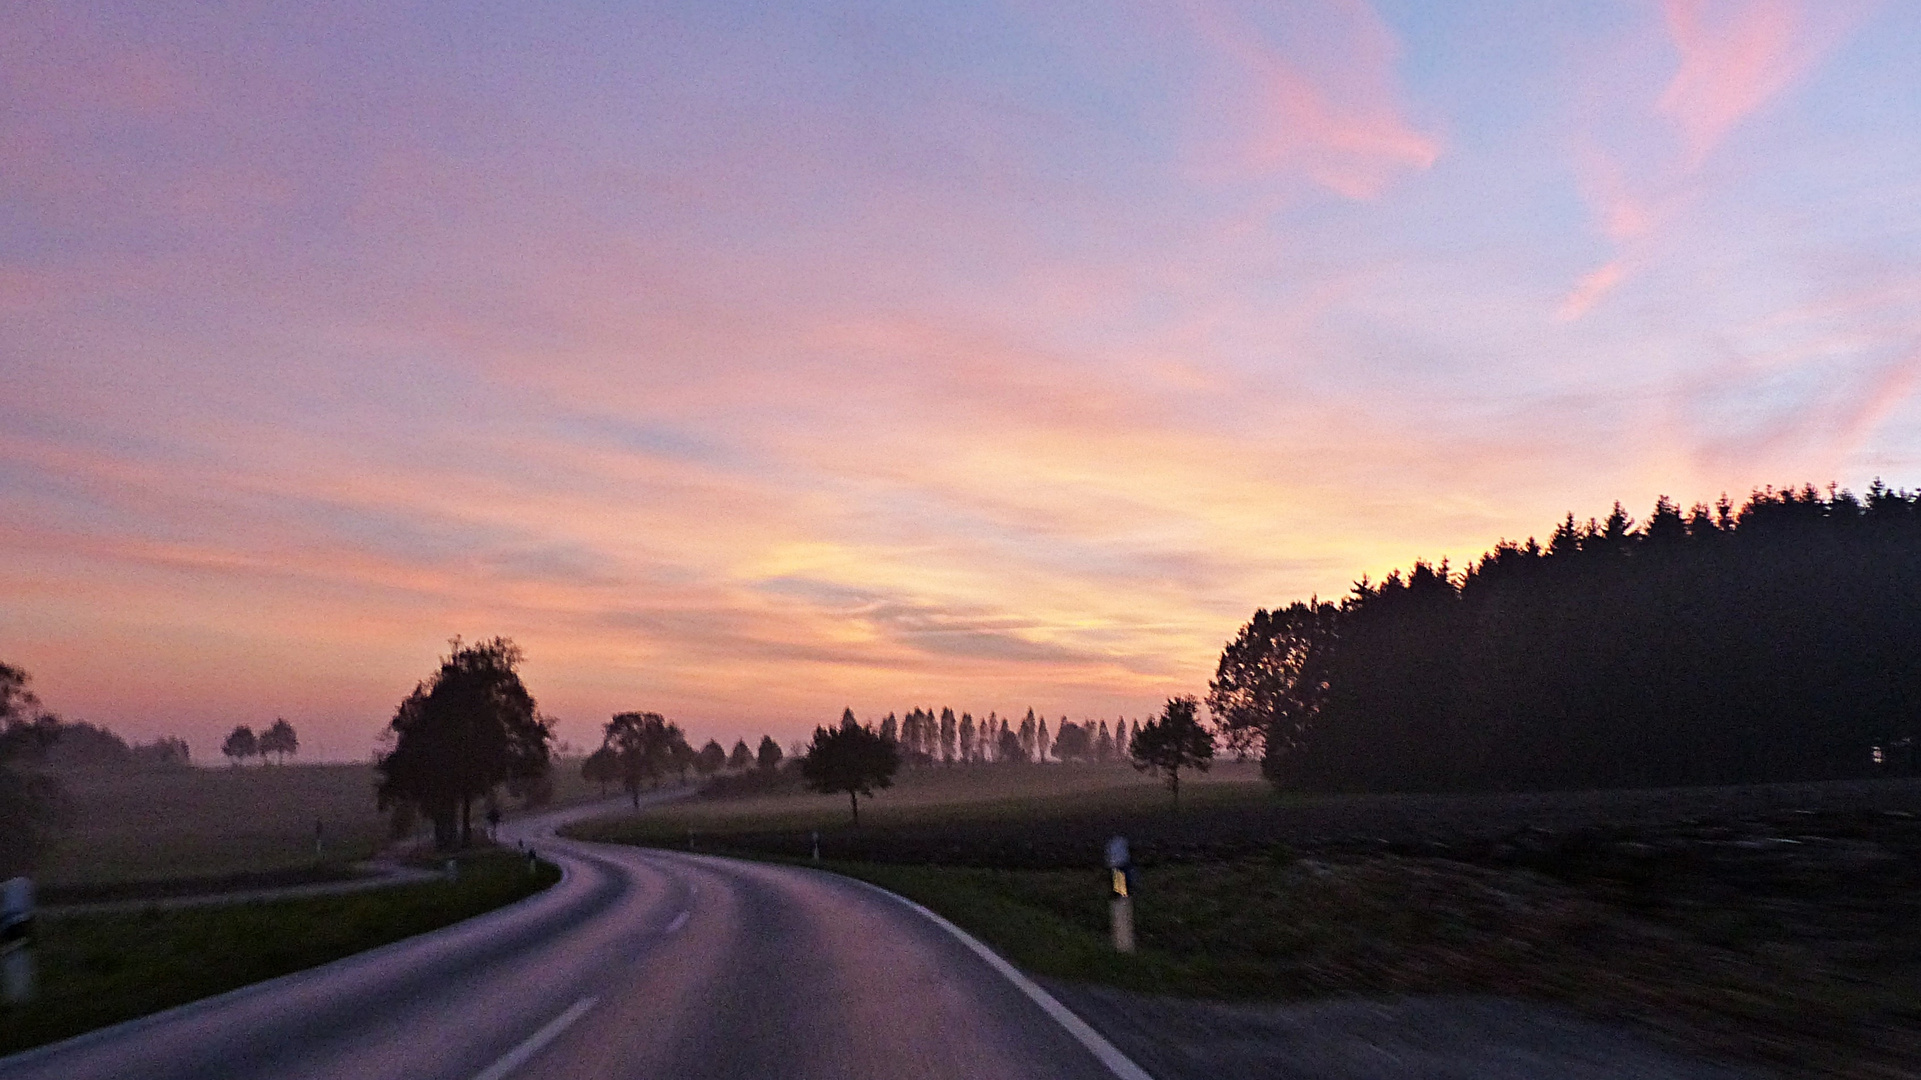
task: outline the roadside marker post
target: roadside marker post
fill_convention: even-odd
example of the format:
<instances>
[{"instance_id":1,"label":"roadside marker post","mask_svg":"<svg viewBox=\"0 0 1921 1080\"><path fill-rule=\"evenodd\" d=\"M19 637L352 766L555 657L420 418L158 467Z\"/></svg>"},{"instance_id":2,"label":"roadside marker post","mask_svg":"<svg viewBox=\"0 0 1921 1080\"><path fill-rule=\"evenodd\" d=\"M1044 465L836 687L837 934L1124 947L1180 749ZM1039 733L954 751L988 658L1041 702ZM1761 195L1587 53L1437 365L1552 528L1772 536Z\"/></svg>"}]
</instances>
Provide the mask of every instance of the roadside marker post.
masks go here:
<instances>
[{"instance_id":1,"label":"roadside marker post","mask_svg":"<svg viewBox=\"0 0 1921 1080\"><path fill-rule=\"evenodd\" d=\"M457 883L459 878L459 866L456 859L448 858L444 865L444 872L446 880L450 883Z\"/></svg>"},{"instance_id":2,"label":"roadside marker post","mask_svg":"<svg viewBox=\"0 0 1921 1080\"><path fill-rule=\"evenodd\" d=\"M1109 839L1106 848L1106 862L1110 872L1110 905L1113 945L1118 953L1133 953L1135 949L1133 910L1133 874L1127 841L1124 837L1117 835Z\"/></svg>"},{"instance_id":3,"label":"roadside marker post","mask_svg":"<svg viewBox=\"0 0 1921 1080\"><path fill-rule=\"evenodd\" d=\"M821 861L821 856L819 842L819 835L818 831L811 832L812 850L812 861L817 863Z\"/></svg>"},{"instance_id":4,"label":"roadside marker post","mask_svg":"<svg viewBox=\"0 0 1921 1080\"><path fill-rule=\"evenodd\" d=\"M32 947L34 925L33 884L27 877L14 877L0 885L0 1001L10 1005L23 1004L32 1000L35 994L35 974Z\"/></svg>"}]
</instances>

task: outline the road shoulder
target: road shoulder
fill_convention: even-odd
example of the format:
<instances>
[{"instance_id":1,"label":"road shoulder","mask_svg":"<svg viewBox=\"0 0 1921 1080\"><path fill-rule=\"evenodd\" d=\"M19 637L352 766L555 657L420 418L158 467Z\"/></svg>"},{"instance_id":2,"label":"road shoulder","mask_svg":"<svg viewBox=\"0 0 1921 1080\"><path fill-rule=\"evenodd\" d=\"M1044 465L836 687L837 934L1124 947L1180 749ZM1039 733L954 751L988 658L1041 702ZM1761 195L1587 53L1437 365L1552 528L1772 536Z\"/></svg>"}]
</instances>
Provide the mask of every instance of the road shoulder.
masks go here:
<instances>
[{"instance_id":1,"label":"road shoulder","mask_svg":"<svg viewBox=\"0 0 1921 1080\"><path fill-rule=\"evenodd\" d=\"M1217 1080L1224 1076L1262 1080L1407 1080L1471 1076L1480 1080L1529 1080L1549 1076L1565 1080L1757 1080L1769 1074L1679 1055L1628 1029L1596 1022L1549 1005L1488 996L1418 996L1387 1000L1337 999L1290 1003L1232 1003L1169 998L1056 979L1035 980L1159 1080Z\"/></svg>"}]
</instances>

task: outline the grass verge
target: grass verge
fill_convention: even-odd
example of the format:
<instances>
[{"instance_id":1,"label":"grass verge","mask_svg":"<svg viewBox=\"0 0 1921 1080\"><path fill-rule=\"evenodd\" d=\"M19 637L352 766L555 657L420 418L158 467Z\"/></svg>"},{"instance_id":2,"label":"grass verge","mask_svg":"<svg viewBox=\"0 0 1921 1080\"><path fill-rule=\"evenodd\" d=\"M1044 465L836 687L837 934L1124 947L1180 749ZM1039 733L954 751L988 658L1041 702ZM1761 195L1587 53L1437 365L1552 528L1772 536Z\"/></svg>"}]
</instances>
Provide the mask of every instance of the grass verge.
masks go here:
<instances>
[{"instance_id":1,"label":"grass verge","mask_svg":"<svg viewBox=\"0 0 1921 1080\"><path fill-rule=\"evenodd\" d=\"M336 896L256 902L223 907L151 908L139 912L63 916L44 920L35 947L40 993L35 1001L23 1006L0 1006L0 1053L15 1052L310 967L451 924L533 894L558 881L559 870L546 862L531 876L522 857L506 852L490 852L463 859L459 881L424 883Z\"/></svg>"}]
</instances>

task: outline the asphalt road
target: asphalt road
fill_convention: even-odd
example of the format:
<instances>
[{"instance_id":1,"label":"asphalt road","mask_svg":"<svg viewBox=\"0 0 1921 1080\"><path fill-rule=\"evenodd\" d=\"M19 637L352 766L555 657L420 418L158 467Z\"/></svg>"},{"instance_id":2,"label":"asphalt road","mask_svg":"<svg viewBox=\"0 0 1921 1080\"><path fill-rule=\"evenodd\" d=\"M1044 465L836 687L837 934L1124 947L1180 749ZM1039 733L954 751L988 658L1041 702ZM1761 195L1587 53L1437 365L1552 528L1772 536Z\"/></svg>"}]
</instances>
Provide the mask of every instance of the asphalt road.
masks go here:
<instances>
[{"instance_id":1,"label":"asphalt road","mask_svg":"<svg viewBox=\"0 0 1921 1080\"><path fill-rule=\"evenodd\" d=\"M703 856L556 840L551 828L594 808L576 808L508 826L509 839L526 838L567 872L563 882L527 901L431 934L0 1061L0 1079L83 1080L94 1078L392 1077L491 1080L551 1078L971 1077L1144 1078L1086 1027L929 916L891 896L836 875Z\"/></svg>"}]
</instances>

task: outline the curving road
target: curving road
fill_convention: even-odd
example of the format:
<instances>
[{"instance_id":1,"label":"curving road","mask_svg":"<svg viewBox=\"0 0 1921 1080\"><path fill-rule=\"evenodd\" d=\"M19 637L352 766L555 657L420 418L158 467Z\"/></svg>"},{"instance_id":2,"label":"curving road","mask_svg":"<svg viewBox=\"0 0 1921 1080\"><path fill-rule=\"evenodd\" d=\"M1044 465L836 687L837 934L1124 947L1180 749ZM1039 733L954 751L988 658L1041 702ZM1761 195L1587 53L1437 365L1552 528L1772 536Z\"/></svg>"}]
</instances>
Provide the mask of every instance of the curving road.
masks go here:
<instances>
[{"instance_id":1,"label":"curving road","mask_svg":"<svg viewBox=\"0 0 1921 1080\"><path fill-rule=\"evenodd\" d=\"M1033 1077L1143 1080L1146 1075L1038 989L938 920L890 895L836 875L718 858L555 839L551 831L567 820L607 810L594 805L542 815L502 829L510 839L527 839L566 871L563 882L529 900L431 934L0 1061L0 1079L385 1077L460 1080L645 1077Z\"/></svg>"}]
</instances>

